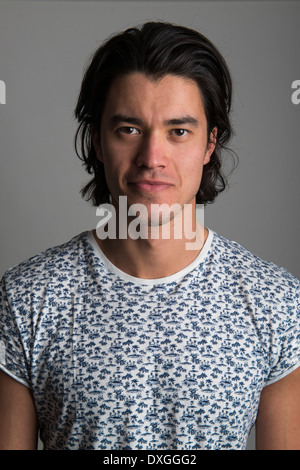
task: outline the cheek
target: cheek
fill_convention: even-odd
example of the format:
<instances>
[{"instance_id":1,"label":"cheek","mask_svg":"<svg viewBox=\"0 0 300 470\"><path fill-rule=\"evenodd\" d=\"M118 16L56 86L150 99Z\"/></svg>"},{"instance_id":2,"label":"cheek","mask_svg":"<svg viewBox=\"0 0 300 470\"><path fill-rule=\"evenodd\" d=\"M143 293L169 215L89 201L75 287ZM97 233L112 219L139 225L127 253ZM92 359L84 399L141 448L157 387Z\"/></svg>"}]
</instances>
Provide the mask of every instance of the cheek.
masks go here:
<instances>
[{"instance_id":1,"label":"cheek","mask_svg":"<svg viewBox=\"0 0 300 470\"><path fill-rule=\"evenodd\" d=\"M183 159L181 160L185 163L182 167L181 175L182 177L182 188L185 188L184 192L190 197L192 197L196 195L199 189L201 182L203 173L204 157L204 152L196 151L192 156L190 153L189 158Z\"/></svg>"},{"instance_id":2,"label":"cheek","mask_svg":"<svg viewBox=\"0 0 300 470\"><path fill-rule=\"evenodd\" d=\"M106 172L108 178L111 174L115 175L117 170L121 165L124 160L124 157L120 151L115 145L109 144L107 144L104 140L102 147L102 161L104 165L105 171Z\"/></svg>"},{"instance_id":3,"label":"cheek","mask_svg":"<svg viewBox=\"0 0 300 470\"><path fill-rule=\"evenodd\" d=\"M134 151L134 149L127 144L127 145L122 144L117 138L109 138L108 136L106 139L104 134L102 149L103 159L104 164L112 168L119 168L126 165L129 162Z\"/></svg>"},{"instance_id":4,"label":"cheek","mask_svg":"<svg viewBox=\"0 0 300 470\"><path fill-rule=\"evenodd\" d=\"M186 148L179 157L178 162L180 162L181 170L182 174L188 176L191 181L195 180L200 179L203 171L205 151L201 149L195 149L194 147L190 149Z\"/></svg>"},{"instance_id":5,"label":"cheek","mask_svg":"<svg viewBox=\"0 0 300 470\"><path fill-rule=\"evenodd\" d=\"M106 181L111 194L116 199L122 192L124 176L128 171L128 156L123 148L113 143L109 143L104 142L102 149L102 162L103 162Z\"/></svg>"}]
</instances>

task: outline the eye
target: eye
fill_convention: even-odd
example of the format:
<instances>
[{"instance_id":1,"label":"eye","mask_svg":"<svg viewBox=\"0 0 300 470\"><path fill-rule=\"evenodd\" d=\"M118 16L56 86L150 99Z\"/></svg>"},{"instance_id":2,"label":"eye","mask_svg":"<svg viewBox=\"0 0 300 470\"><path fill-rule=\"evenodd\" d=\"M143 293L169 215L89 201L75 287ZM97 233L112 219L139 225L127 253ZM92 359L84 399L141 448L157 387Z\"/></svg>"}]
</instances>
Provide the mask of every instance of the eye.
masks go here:
<instances>
[{"instance_id":1,"label":"eye","mask_svg":"<svg viewBox=\"0 0 300 470\"><path fill-rule=\"evenodd\" d=\"M176 129L172 129L170 133L176 137L182 137L186 136L189 132L189 131L185 129L181 129L180 128Z\"/></svg>"},{"instance_id":2,"label":"eye","mask_svg":"<svg viewBox=\"0 0 300 470\"><path fill-rule=\"evenodd\" d=\"M133 127L127 127L125 126L118 129L118 131L122 134L128 135L132 135L139 134L139 132L137 128Z\"/></svg>"}]
</instances>

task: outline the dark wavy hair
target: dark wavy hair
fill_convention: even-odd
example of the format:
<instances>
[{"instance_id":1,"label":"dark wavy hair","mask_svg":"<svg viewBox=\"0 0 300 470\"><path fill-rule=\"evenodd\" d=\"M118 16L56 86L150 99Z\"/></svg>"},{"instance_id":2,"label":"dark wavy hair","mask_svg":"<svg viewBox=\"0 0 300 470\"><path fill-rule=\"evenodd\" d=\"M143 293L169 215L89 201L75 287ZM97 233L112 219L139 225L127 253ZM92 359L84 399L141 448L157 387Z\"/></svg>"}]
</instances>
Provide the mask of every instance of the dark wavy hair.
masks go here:
<instances>
[{"instance_id":1,"label":"dark wavy hair","mask_svg":"<svg viewBox=\"0 0 300 470\"><path fill-rule=\"evenodd\" d=\"M215 46L199 32L185 27L162 22L148 22L140 27L130 28L110 38L95 51L86 70L75 110L75 116L79 123L75 138L75 147L78 157L82 160L86 170L94 176L81 190L82 196L89 200L96 206L110 201L110 195L105 176L103 164L98 160L92 140L93 131L100 131L101 118L109 88L116 77L134 72L140 72L156 81L168 74L194 80L198 85L202 96L207 123L207 135L209 140L211 130L216 126L218 130L216 147L208 163L204 166L201 184L196 197L196 202L200 204L212 203L218 194L226 188L227 182L221 163L221 152L233 134L229 117L231 109L232 93L232 81L226 62Z\"/></svg>"}]
</instances>

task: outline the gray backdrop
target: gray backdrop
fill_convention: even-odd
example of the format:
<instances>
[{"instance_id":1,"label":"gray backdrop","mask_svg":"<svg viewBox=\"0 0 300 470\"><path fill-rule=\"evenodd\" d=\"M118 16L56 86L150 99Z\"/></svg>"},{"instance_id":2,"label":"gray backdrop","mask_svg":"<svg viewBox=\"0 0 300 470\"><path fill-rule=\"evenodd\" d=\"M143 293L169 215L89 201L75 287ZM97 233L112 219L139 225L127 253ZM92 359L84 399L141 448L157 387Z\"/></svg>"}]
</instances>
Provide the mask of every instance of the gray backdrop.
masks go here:
<instances>
[{"instance_id":1,"label":"gray backdrop","mask_svg":"<svg viewBox=\"0 0 300 470\"><path fill-rule=\"evenodd\" d=\"M91 53L111 34L147 20L165 20L196 28L211 39L220 49L231 68L235 90L233 120L236 135L232 142L232 148L238 153L240 163L230 179L230 189L221 195L215 204L205 209L205 225L228 238L236 240L261 257L285 267L296 276L300 277L298 241L299 237L299 178L300 162L298 146L300 115L300 106L292 103L292 82L300 79L299 53L300 35L300 3L296 1L196 1L192 2L156 1L11 1L0 1L0 79L6 83L6 104L0 104L1 178L0 182L1 214L0 276L8 268L52 245L62 243L81 231L95 227L97 222L95 209L81 199L79 190L89 179L74 152L73 139L76 127L72 115L85 66ZM248 445L250 450L254 448L252 432Z\"/></svg>"}]
</instances>

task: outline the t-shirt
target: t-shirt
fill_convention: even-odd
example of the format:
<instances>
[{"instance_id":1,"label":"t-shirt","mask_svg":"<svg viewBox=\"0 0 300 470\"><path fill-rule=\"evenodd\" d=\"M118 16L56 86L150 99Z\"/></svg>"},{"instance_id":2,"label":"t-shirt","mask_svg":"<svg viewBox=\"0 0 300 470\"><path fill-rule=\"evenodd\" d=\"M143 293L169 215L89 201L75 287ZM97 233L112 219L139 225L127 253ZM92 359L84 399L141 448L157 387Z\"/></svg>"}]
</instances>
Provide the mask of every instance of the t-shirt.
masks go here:
<instances>
[{"instance_id":1,"label":"t-shirt","mask_svg":"<svg viewBox=\"0 0 300 470\"><path fill-rule=\"evenodd\" d=\"M140 279L126 274L113 265L102 253L91 231L84 232L63 245L52 248L8 270L2 279L0 338L0 367L19 382L32 389L44 449L191 449L245 449L249 432L255 422L262 389L290 373L300 365L299 281L284 269L260 259L235 242L229 241L210 230L205 245L196 259L184 269L170 276L158 279Z\"/></svg>"}]
</instances>

